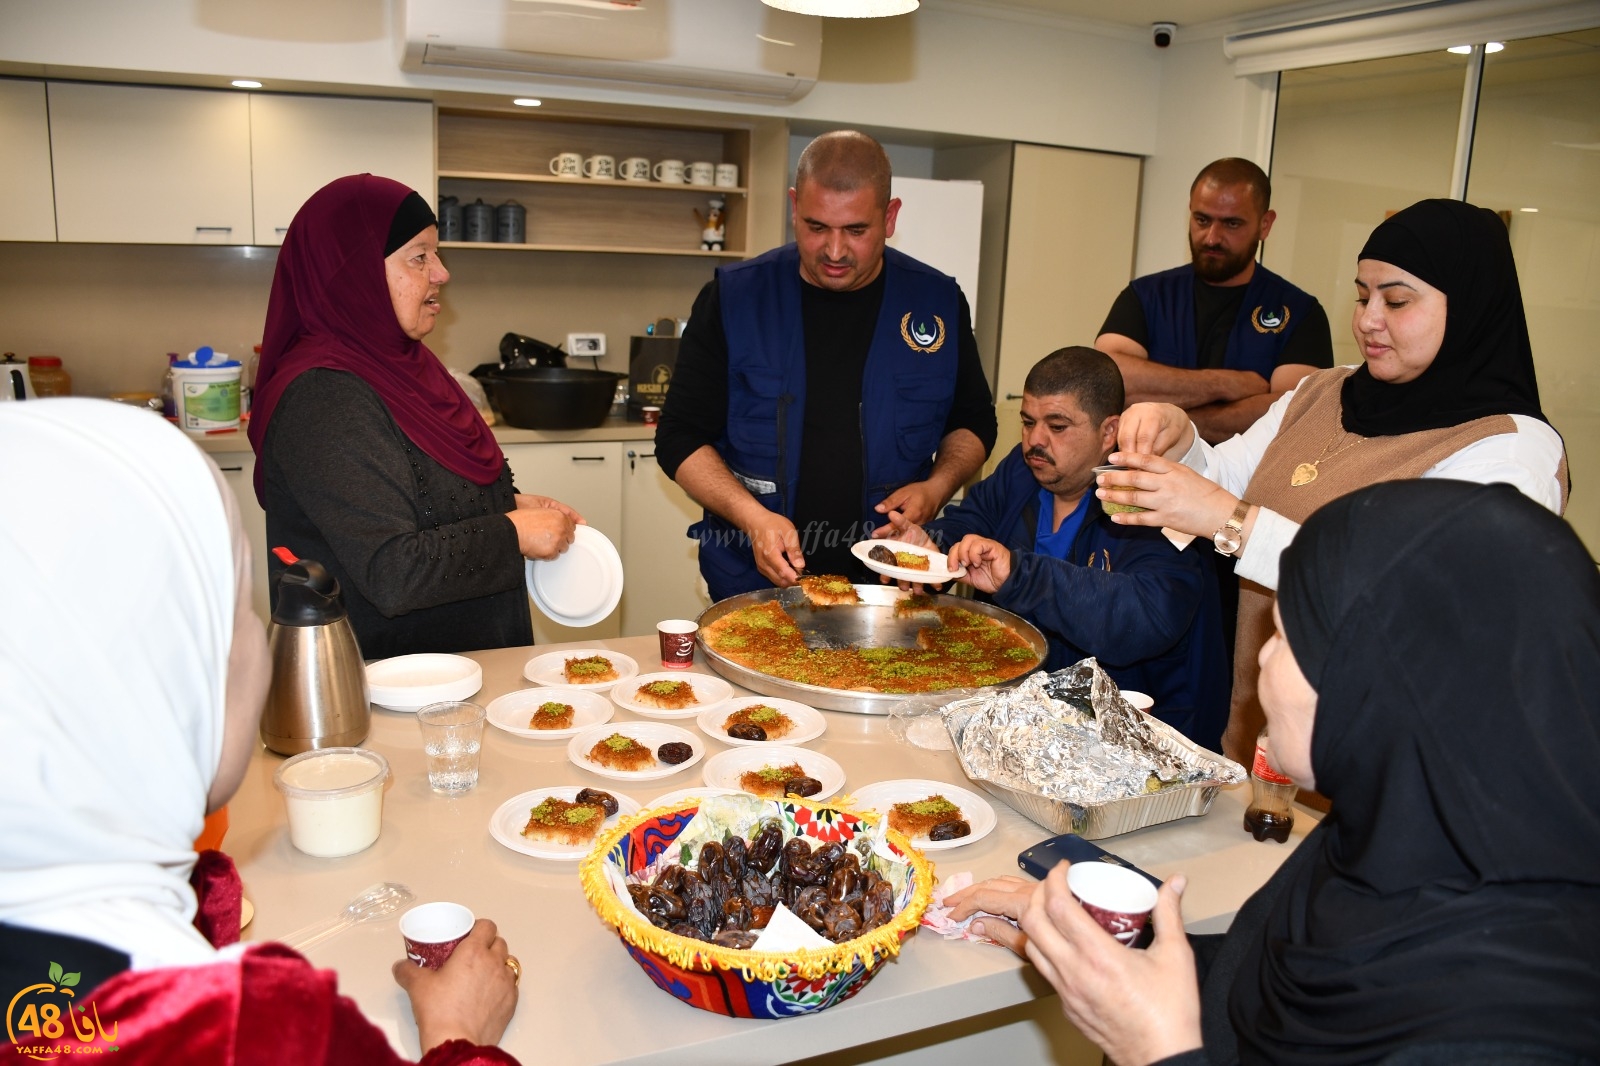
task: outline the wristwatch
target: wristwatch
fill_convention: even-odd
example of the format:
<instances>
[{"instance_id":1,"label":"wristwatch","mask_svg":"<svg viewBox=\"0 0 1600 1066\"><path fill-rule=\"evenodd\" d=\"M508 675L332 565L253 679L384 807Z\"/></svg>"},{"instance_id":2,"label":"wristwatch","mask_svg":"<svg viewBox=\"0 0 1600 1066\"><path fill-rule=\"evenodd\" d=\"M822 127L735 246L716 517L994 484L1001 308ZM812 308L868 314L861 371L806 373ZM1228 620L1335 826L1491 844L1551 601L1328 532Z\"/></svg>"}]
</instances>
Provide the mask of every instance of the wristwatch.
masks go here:
<instances>
[{"instance_id":1,"label":"wristwatch","mask_svg":"<svg viewBox=\"0 0 1600 1066\"><path fill-rule=\"evenodd\" d=\"M1239 550L1242 542L1242 527L1251 506L1248 502L1241 499L1231 515L1220 529L1215 532L1212 539L1217 553L1233 557Z\"/></svg>"}]
</instances>

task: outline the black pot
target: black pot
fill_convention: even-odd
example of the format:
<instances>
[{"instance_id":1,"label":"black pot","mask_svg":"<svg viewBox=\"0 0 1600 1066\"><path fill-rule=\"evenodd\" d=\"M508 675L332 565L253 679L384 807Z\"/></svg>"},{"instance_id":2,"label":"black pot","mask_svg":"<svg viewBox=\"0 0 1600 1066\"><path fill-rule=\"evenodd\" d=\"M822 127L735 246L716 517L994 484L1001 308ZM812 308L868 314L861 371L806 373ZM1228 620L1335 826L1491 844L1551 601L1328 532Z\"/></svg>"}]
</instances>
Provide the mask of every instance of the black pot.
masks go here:
<instances>
[{"instance_id":1,"label":"black pot","mask_svg":"<svg viewBox=\"0 0 1600 1066\"><path fill-rule=\"evenodd\" d=\"M601 426L610 411L618 381L627 375L605 371L560 367L500 368L476 375L484 385L492 402L509 426L529 429L581 429Z\"/></svg>"}]
</instances>

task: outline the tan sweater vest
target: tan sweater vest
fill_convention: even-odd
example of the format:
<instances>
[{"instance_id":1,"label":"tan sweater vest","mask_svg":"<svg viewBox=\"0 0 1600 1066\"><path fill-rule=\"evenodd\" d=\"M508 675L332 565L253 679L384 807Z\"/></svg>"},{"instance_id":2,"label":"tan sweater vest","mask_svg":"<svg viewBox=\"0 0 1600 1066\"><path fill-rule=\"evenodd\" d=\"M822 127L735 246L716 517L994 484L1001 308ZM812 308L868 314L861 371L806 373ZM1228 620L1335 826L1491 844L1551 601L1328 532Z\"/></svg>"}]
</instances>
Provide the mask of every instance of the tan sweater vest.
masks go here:
<instances>
[{"instance_id":1,"label":"tan sweater vest","mask_svg":"<svg viewBox=\"0 0 1600 1066\"><path fill-rule=\"evenodd\" d=\"M1279 428L1247 486L1244 498L1300 524L1326 503L1361 488L1389 480L1414 479L1460 450L1487 437L1517 431L1510 415L1491 415L1455 426L1400 435L1365 438L1342 428L1340 388L1353 367L1339 367L1314 373L1301 381ZM1230 715L1223 739L1224 754L1248 766L1265 719L1257 696L1258 654L1273 630L1272 609L1275 593L1251 581L1241 579ZM1315 479L1295 486L1297 468L1315 463Z\"/></svg>"}]
</instances>

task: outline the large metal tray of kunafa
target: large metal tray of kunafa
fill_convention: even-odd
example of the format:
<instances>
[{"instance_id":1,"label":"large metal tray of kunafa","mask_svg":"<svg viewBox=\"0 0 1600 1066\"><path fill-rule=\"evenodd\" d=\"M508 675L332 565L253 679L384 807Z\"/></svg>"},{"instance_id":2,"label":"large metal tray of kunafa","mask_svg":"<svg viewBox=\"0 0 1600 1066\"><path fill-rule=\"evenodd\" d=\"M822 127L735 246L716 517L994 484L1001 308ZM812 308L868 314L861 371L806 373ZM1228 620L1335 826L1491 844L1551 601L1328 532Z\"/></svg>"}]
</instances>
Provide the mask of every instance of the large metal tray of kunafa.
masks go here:
<instances>
[{"instance_id":1,"label":"large metal tray of kunafa","mask_svg":"<svg viewBox=\"0 0 1600 1066\"><path fill-rule=\"evenodd\" d=\"M790 680L732 661L707 645L706 628L728 615L748 607L776 601L792 619L808 649L843 649L918 648L918 631L943 624L927 612L916 615L896 614L896 604L912 595L894 586L855 584L860 604L814 607L798 587L759 590L724 599L706 609L696 620L701 628L697 640L700 656L718 673L735 684L764 695L794 700L818 708L864 714L888 715L906 701L946 692L953 698L983 690L1013 686L1037 668L1048 652L1047 642L1039 630L1019 616L986 602L943 594L929 595L933 607L954 607L988 617L1009 628L1034 652L1035 660L1017 673L991 686L974 686L919 692L890 692L825 686Z\"/></svg>"}]
</instances>

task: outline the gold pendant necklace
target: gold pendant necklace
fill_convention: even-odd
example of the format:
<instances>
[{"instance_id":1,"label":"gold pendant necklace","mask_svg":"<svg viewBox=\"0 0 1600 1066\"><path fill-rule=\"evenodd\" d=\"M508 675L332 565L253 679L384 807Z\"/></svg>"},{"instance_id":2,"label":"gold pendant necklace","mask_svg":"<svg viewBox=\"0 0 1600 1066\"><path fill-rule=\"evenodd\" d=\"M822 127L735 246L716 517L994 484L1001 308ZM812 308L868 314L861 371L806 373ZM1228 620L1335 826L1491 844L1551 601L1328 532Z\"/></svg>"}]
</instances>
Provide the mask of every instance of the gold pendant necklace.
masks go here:
<instances>
[{"instance_id":1,"label":"gold pendant necklace","mask_svg":"<svg viewBox=\"0 0 1600 1066\"><path fill-rule=\"evenodd\" d=\"M1302 487L1316 480L1320 463L1335 457L1363 442L1367 438L1359 437L1330 454L1329 450L1345 431L1339 428L1318 457L1311 462L1297 464L1290 479L1291 487Z\"/></svg>"}]
</instances>

